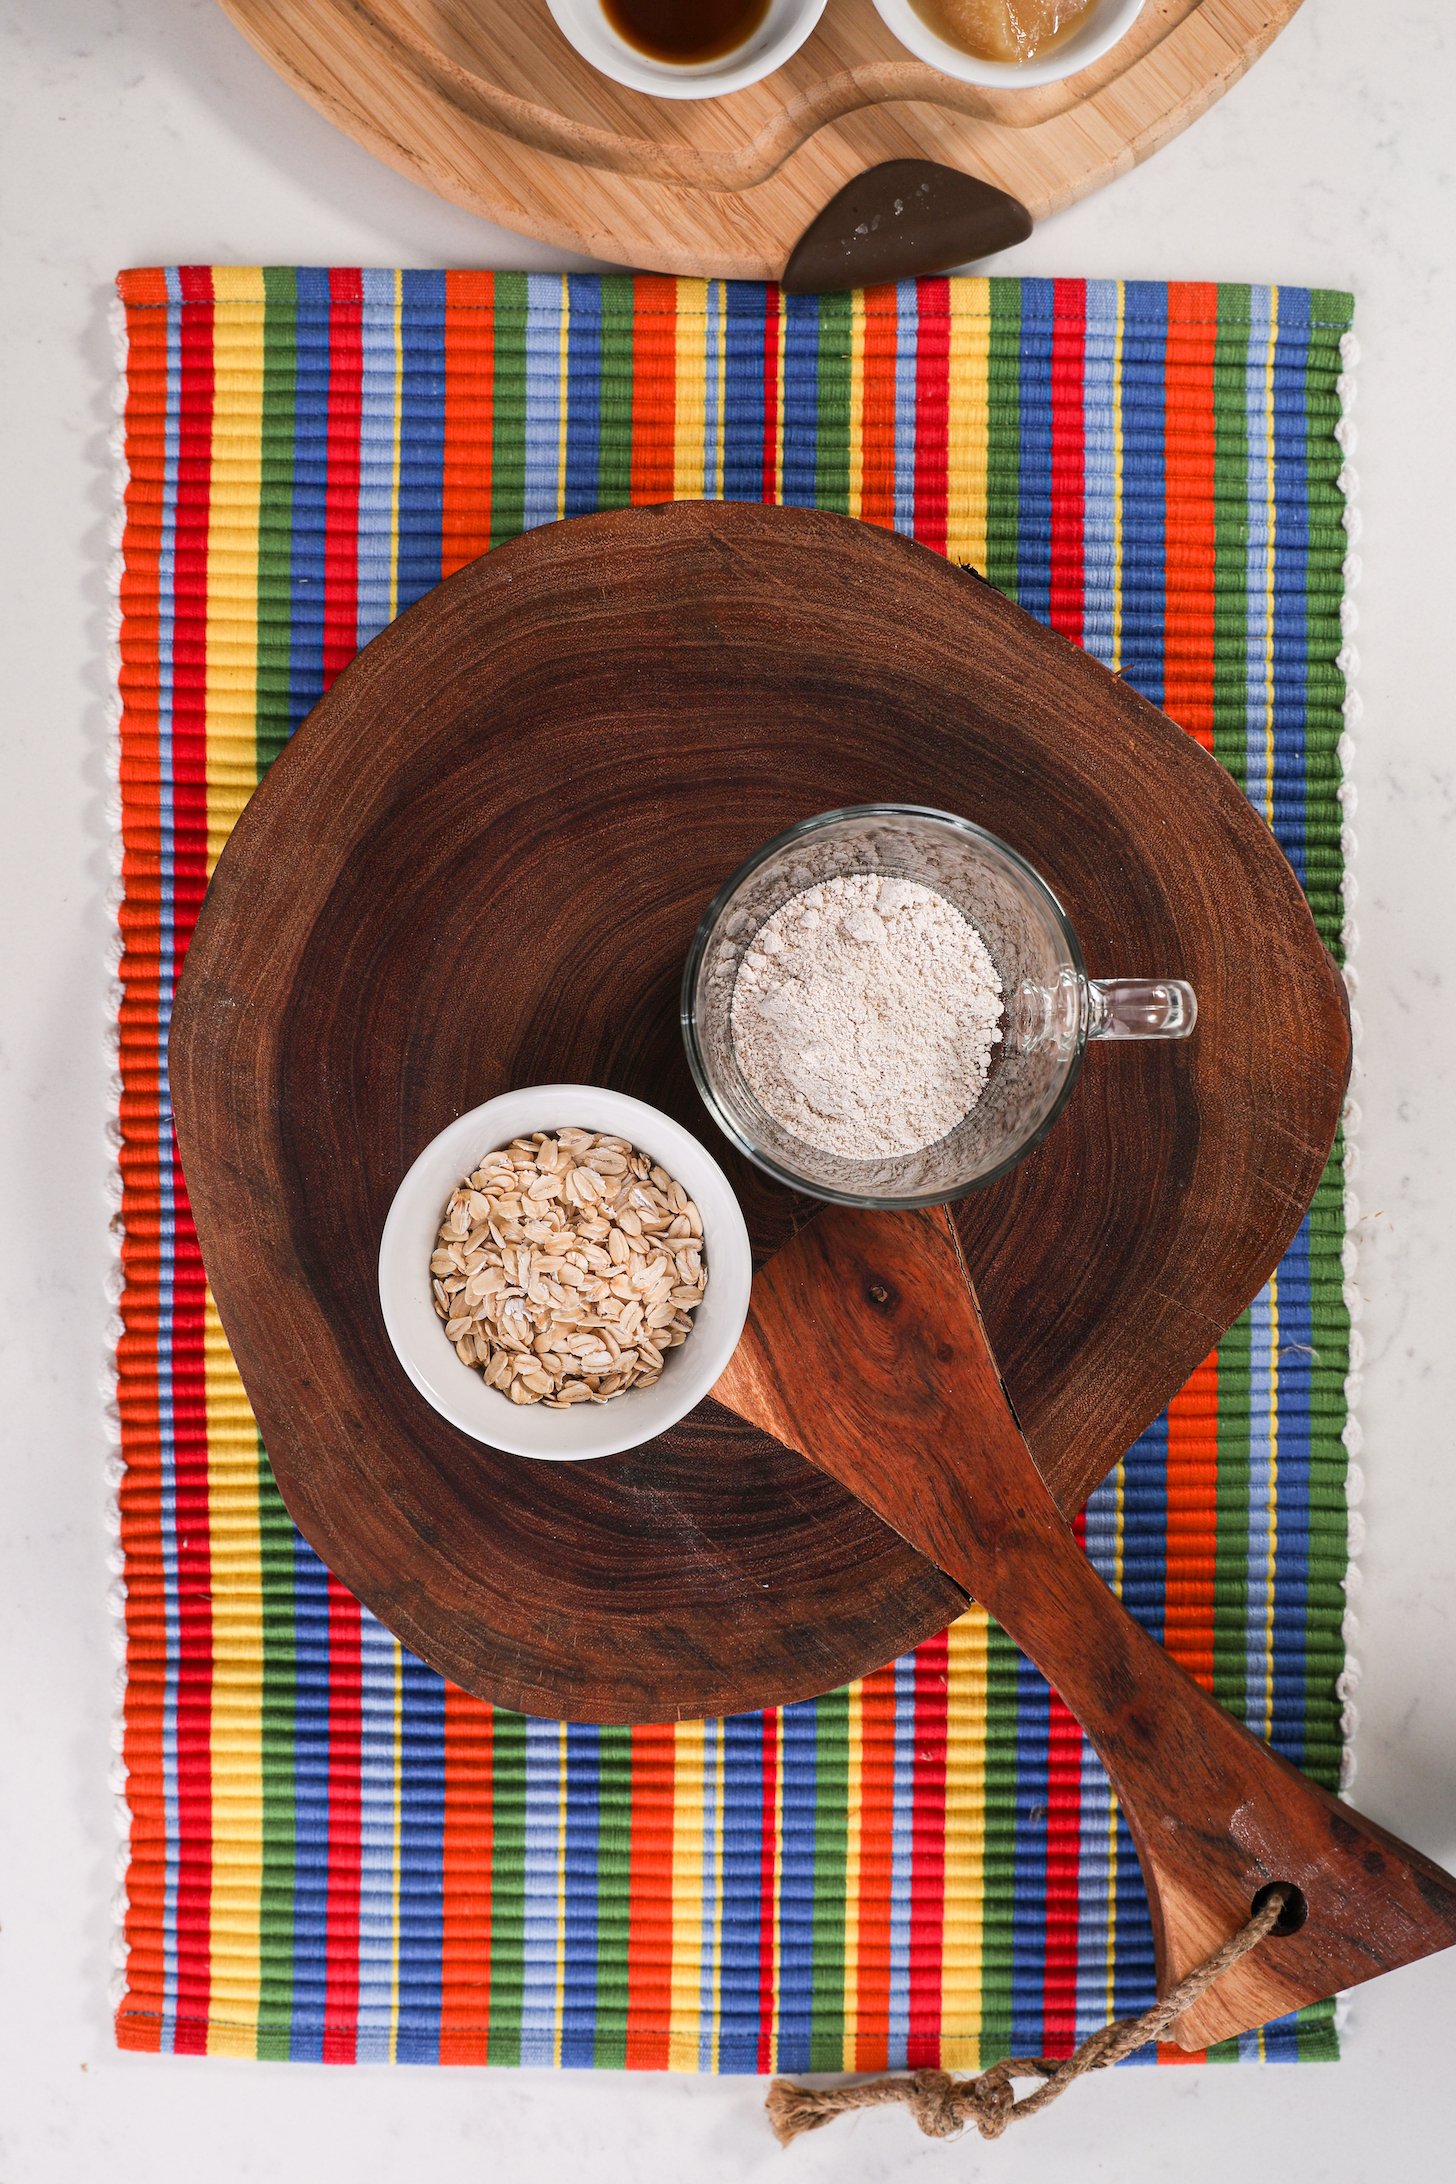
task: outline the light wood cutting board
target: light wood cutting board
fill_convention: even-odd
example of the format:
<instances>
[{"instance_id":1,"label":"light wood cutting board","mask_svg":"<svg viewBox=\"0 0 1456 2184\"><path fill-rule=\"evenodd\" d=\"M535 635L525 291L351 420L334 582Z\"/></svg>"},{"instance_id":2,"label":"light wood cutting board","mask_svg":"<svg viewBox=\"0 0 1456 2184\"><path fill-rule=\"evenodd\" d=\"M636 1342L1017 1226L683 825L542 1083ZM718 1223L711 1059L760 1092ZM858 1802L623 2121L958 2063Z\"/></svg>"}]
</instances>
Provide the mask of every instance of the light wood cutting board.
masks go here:
<instances>
[{"instance_id":1,"label":"light wood cutting board","mask_svg":"<svg viewBox=\"0 0 1456 2184\"><path fill-rule=\"evenodd\" d=\"M613 261L676 273L777 279L802 231L848 181L881 162L911 158L939 163L991 182L1021 201L1035 220L1091 192L1148 156L1199 116L1248 68L1294 14L1300 0L1150 0L1129 35L1098 63L1060 84L1003 92L955 82L915 59L888 32L869 0L832 0L812 38L780 69L748 90L708 101L668 101L622 89L597 73L566 44L542 0L220 0L229 16L278 72L341 129L424 186L511 229Z\"/></svg>"}]
</instances>

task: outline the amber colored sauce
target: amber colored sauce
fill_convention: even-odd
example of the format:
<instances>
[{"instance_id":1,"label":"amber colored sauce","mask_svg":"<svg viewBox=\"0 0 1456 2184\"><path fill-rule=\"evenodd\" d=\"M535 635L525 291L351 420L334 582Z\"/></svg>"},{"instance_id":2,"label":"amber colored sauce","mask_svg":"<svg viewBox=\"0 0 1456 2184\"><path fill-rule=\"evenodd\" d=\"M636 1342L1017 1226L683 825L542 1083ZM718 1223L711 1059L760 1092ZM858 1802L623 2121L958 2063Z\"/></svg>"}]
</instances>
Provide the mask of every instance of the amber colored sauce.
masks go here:
<instances>
[{"instance_id":1,"label":"amber colored sauce","mask_svg":"<svg viewBox=\"0 0 1456 2184\"><path fill-rule=\"evenodd\" d=\"M604 14L612 28L632 47L656 60L687 65L716 61L736 51L759 29L768 12L769 0L602 0Z\"/></svg>"},{"instance_id":2,"label":"amber colored sauce","mask_svg":"<svg viewBox=\"0 0 1456 2184\"><path fill-rule=\"evenodd\" d=\"M1025 62L1056 47L1081 26L1094 0L911 0L919 16L945 40L978 58L1011 63Z\"/></svg>"}]
</instances>

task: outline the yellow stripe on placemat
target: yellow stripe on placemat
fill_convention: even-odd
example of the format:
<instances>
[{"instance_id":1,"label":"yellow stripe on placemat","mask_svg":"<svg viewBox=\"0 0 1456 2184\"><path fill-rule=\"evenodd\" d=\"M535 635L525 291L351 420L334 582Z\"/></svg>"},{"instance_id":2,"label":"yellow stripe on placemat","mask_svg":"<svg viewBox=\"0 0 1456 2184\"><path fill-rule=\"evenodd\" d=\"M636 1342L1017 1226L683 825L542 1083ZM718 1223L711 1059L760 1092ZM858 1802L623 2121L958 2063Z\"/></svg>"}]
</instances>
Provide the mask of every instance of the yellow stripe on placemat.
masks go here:
<instances>
[{"instance_id":1,"label":"yellow stripe on placemat","mask_svg":"<svg viewBox=\"0 0 1456 2184\"><path fill-rule=\"evenodd\" d=\"M569 410L569 348L571 311L569 278L563 274L560 278L560 307L558 349L558 435L556 516L558 520L564 519L566 512L566 491L569 441L567 422Z\"/></svg>"},{"instance_id":2,"label":"yellow stripe on placemat","mask_svg":"<svg viewBox=\"0 0 1456 2184\"><path fill-rule=\"evenodd\" d=\"M1112 381L1113 441L1113 535L1112 588L1113 596L1111 654L1106 664L1117 674L1123 669L1123 604L1124 425L1123 412L1123 360L1126 299L1124 282L1116 282L1116 308Z\"/></svg>"},{"instance_id":3,"label":"yellow stripe on placemat","mask_svg":"<svg viewBox=\"0 0 1456 2184\"><path fill-rule=\"evenodd\" d=\"M210 1955L209 2053L253 2055L260 1998L263 1835L262 1705L263 1695L262 1557L258 1502L258 1448L256 1428L209 1289L204 1293L204 1396L207 1427L212 1669L210 1742L212 1869L209 1927Z\"/></svg>"},{"instance_id":4,"label":"yellow stripe on placemat","mask_svg":"<svg viewBox=\"0 0 1456 2184\"><path fill-rule=\"evenodd\" d=\"M253 2054L260 1999L263 1840L263 1595L256 1428L209 1289L205 1297L204 1384L207 1429L213 1673L211 1728L213 1872L210 1911L210 2053ZM208 877L256 783L259 528L261 504L264 283L259 269L216 268L213 277L216 313L208 526L205 682L205 771Z\"/></svg>"},{"instance_id":5,"label":"yellow stripe on placemat","mask_svg":"<svg viewBox=\"0 0 1456 2184\"><path fill-rule=\"evenodd\" d=\"M1279 320L1279 292L1271 289L1267 349L1264 376L1265 418L1265 519L1267 530L1264 565L1265 578L1264 717L1264 813L1269 826L1274 826L1275 718L1276 665L1275 658L1276 601L1276 555L1278 522L1275 377ZM1277 1403L1272 1414L1277 1418Z\"/></svg>"},{"instance_id":6,"label":"yellow stripe on placemat","mask_svg":"<svg viewBox=\"0 0 1456 2184\"><path fill-rule=\"evenodd\" d=\"M863 1707L862 1684L855 1682L848 1691L843 1986L843 2068L855 2069L859 2016L859 1898L861 1875L862 1826L861 1803L863 1760Z\"/></svg>"},{"instance_id":7,"label":"yellow stripe on placemat","mask_svg":"<svg viewBox=\"0 0 1456 2184\"><path fill-rule=\"evenodd\" d=\"M396 268L394 275L393 313L392 318L394 368L391 485L391 542L389 612L391 621L398 615L399 542L400 530L399 518L404 366L403 331L403 272ZM565 342L565 310L563 316L563 346ZM563 419L565 415L565 388L563 384ZM563 426L562 441L565 448L565 431Z\"/></svg>"},{"instance_id":8,"label":"yellow stripe on placemat","mask_svg":"<svg viewBox=\"0 0 1456 2184\"><path fill-rule=\"evenodd\" d=\"M673 1793L672 1911L672 1959L670 1997L669 2068L688 2071L698 2069L701 2016L701 1959L703 1924L704 1783L705 1727L703 1721L681 1722L676 1727Z\"/></svg>"},{"instance_id":9,"label":"yellow stripe on placemat","mask_svg":"<svg viewBox=\"0 0 1456 2184\"><path fill-rule=\"evenodd\" d=\"M264 284L258 269L217 268L212 278L218 304L255 306L217 312L213 338L214 370L207 564L206 655L206 747L207 865L208 877L257 781L256 728L258 637L258 576L262 464L263 340Z\"/></svg>"},{"instance_id":10,"label":"yellow stripe on placemat","mask_svg":"<svg viewBox=\"0 0 1456 2184\"><path fill-rule=\"evenodd\" d=\"M1109 1800L1107 1827L1107 1919L1105 1965L1105 2008L1109 2022L1115 2017L1117 1918L1117 1889L1119 1854L1117 1805ZM1121 1597L1123 1581L1126 1483L1125 1462L1120 1460L1113 1474L1114 1491L1113 1562L1112 1589Z\"/></svg>"},{"instance_id":11,"label":"yellow stripe on placemat","mask_svg":"<svg viewBox=\"0 0 1456 2184\"><path fill-rule=\"evenodd\" d=\"M985 278L969 278L951 283L948 385L947 556L952 562L985 571L987 559L989 426L990 289Z\"/></svg>"},{"instance_id":12,"label":"yellow stripe on placemat","mask_svg":"<svg viewBox=\"0 0 1456 2184\"><path fill-rule=\"evenodd\" d=\"M779 304L776 339L775 414L775 449L773 491L773 499L776 504L783 504L786 395L785 379L787 344L787 313L785 301L782 297Z\"/></svg>"},{"instance_id":13,"label":"yellow stripe on placemat","mask_svg":"<svg viewBox=\"0 0 1456 2184\"><path fill-rule=\"evenodd\" d=\"M685 276L677 281L677 306L675 354L674 499L697 500L703 497L706 453L707 281Z\"/></svg>"},{"instance_id":14,"label":"yellow stripe on placemat","mask_svg":"<svg viewBox=\"0 0 1456 2184\"><path fill-rule=\"evenodd\" d=\"M726 439L727 361L728 342L727 337L727 281L721 280L716 283L717 293L717 394L716 407L717 427L715 459L711 489L714 497L722 499L724 489L724 462Z\"/></svg>"},{"instance_id":15,"label":"yellow stripe on placemat","mask_svg":"<svg viewBox=\"0 0 1456 2184\"><path fill-rule=\"evenodd\" d=\"M561 2064L565 2016L566 1970L566 1930L568 1833L565 1819L569 1792L569 1728L563 1720L559 1726L557 1762L558 1772L558 1809L556 1895L555 1974L553 1998L553 2061L558 2068Z\"/></svg>"},{"instance_id":16,"label":"yellow stripe on placemat","mask_svg":"<svg viewBox=\"0 0 1456 2184\"><path fill-rule=\"evenodd\" d=\"M941 2062L945 2068L980 2067L985 1830L985 1781L988 1629L985 1611L973 1605L947 1632L947 1744L945 1790L945 1849L941 1984Z\"/></svg>"},{"instance_id":17,"label":"yellow stripe on placemat","mask_svg":"<svg viewBox=\"0 0 1456 2184\"><path fill-rule=\"evenodd\" d=\"M863 504L863 422L866 318L864 292L857 289L851 293L850 362L850 388L848 422L847 479L847 512L852 518L861 519Z\"/></svg>"},{"instance_id":18,"label":"yellow stripe on placemat","mask_svg":"<svg viewBox=\"0 0 1456 2184\"><path fill-rule=\"evenodd\" d=\"M724 1848L725 1736L724 1722L720 1718L708 1724L709 1760L713 1792L713 1829L705 1847L705 1873L711 1883L711 1927L704 1940L705 1960L701 1985L706 1989L709 2043L706 2062L700 2047L699 2068L719 2069L722 1994L721 1985Z\"/></svg>"}]
</instances>

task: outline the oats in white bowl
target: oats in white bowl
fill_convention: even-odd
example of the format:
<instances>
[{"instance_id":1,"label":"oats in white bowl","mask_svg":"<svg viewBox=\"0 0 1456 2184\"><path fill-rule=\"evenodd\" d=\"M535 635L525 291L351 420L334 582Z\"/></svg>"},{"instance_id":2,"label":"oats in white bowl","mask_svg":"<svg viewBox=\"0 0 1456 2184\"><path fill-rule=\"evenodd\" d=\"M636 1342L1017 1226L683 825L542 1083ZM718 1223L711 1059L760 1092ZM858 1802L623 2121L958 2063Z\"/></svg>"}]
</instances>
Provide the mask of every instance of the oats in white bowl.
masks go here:
<instances>
[{"instance_id":1,"label":"oats in white bowl","mask_svg":"<svg viewBox=\"0 0 1456 2184\"><path fill-rule=\"evenodd\" d=\"M686 1340L707 1285L702 1216L683 1186L625 1139L577 1127L520 1137L488 1154L451 1194L429 1263L435 1311L463 1363L479 1370L486 1384L518 1404L601 1402L659 1379L667 1352Z\"/></svg>"}]
</instances>

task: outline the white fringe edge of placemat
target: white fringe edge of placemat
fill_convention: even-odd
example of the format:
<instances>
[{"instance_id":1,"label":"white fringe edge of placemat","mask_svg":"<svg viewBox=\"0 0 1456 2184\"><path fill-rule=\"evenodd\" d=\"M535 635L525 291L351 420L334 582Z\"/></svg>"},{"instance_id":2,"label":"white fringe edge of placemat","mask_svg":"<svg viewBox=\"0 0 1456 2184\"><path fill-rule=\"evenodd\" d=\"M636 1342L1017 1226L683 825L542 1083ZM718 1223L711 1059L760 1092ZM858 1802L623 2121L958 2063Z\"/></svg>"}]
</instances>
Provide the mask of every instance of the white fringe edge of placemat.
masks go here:
<instances>
[{"instance_id":1,"label":"white fringe edge of placemat","mask_svg":"<svg viewBox=\"0 0 1456 2184\"><path fill-rule=\"evenodd\" d=\"M110 1774L116 1836L112 1914L110 2002L119 2008L126 1990L127 1885L130 1855L130 1816L124 1748L126 1680L126 1596L119 1496L123 1473L118 1385L117 1349L123 1329L120 1313L123 1279L120 1034L123 851L120 768L122 699L120 679L121 592L128 469L125 439L126 376L128 344L125 308L119 296L112 296L109 317L115 366L109 443L114 500L110 521L107 626L106 827L111 864L107 898L113 925L104 1032L108 1056L107 1120L110 1259L106 1276L107 1303L101 1381L104 1429L108 1445L104 1473L110 1545L108 1601L115 1663Z\"/></svg>"},{"instance_id":2,"label":"white fringe edge of placemat","mask_svg":"<svg viewBox=\"0 0 1456 2184\"><path fill-rule=\"evenodd\" d=\"M1360 662L1356 641L1359 617L1355 596L1362 574L1358 477L1353 461L1358 437L1354 416L1360 346L1352 330L1340 340L1341 371L1336 382L1342 413L1334 432L1343 458L1337 481L1345 502L1343 521L1347 539L1341 618L1342 643L1336 661L1345 679L1344 726L1339 739L1343 918L1344 974L1351 1007L1352 1071L1344 1112L1344 1190L1343 1297L1350 1319L1345 1423L1347 1530L1346 1605L1341 1626L1346 1658L1336 1688L1342 1703L1341 1794L1347 1795L1358 1771L1354 1745L1359 1723L1356 1695L1360 1681L1358 1604L1363 1582L1359 1559L1364 1547L1365 1527L1360 1505L1364 1495L1362 1398L1364 1341L1360 1324L1364 1302L1359 1286L1359 1198L1362 1056L1362 1024L1359 1011L1357 834L1354 825L1359 797L1354 772L1363 706L1357 683ZM1336 1997L1335 2030L1341 2045L1348 2027L1352 1999L1348 1991Z\"/></svg>"}]
</instances>

